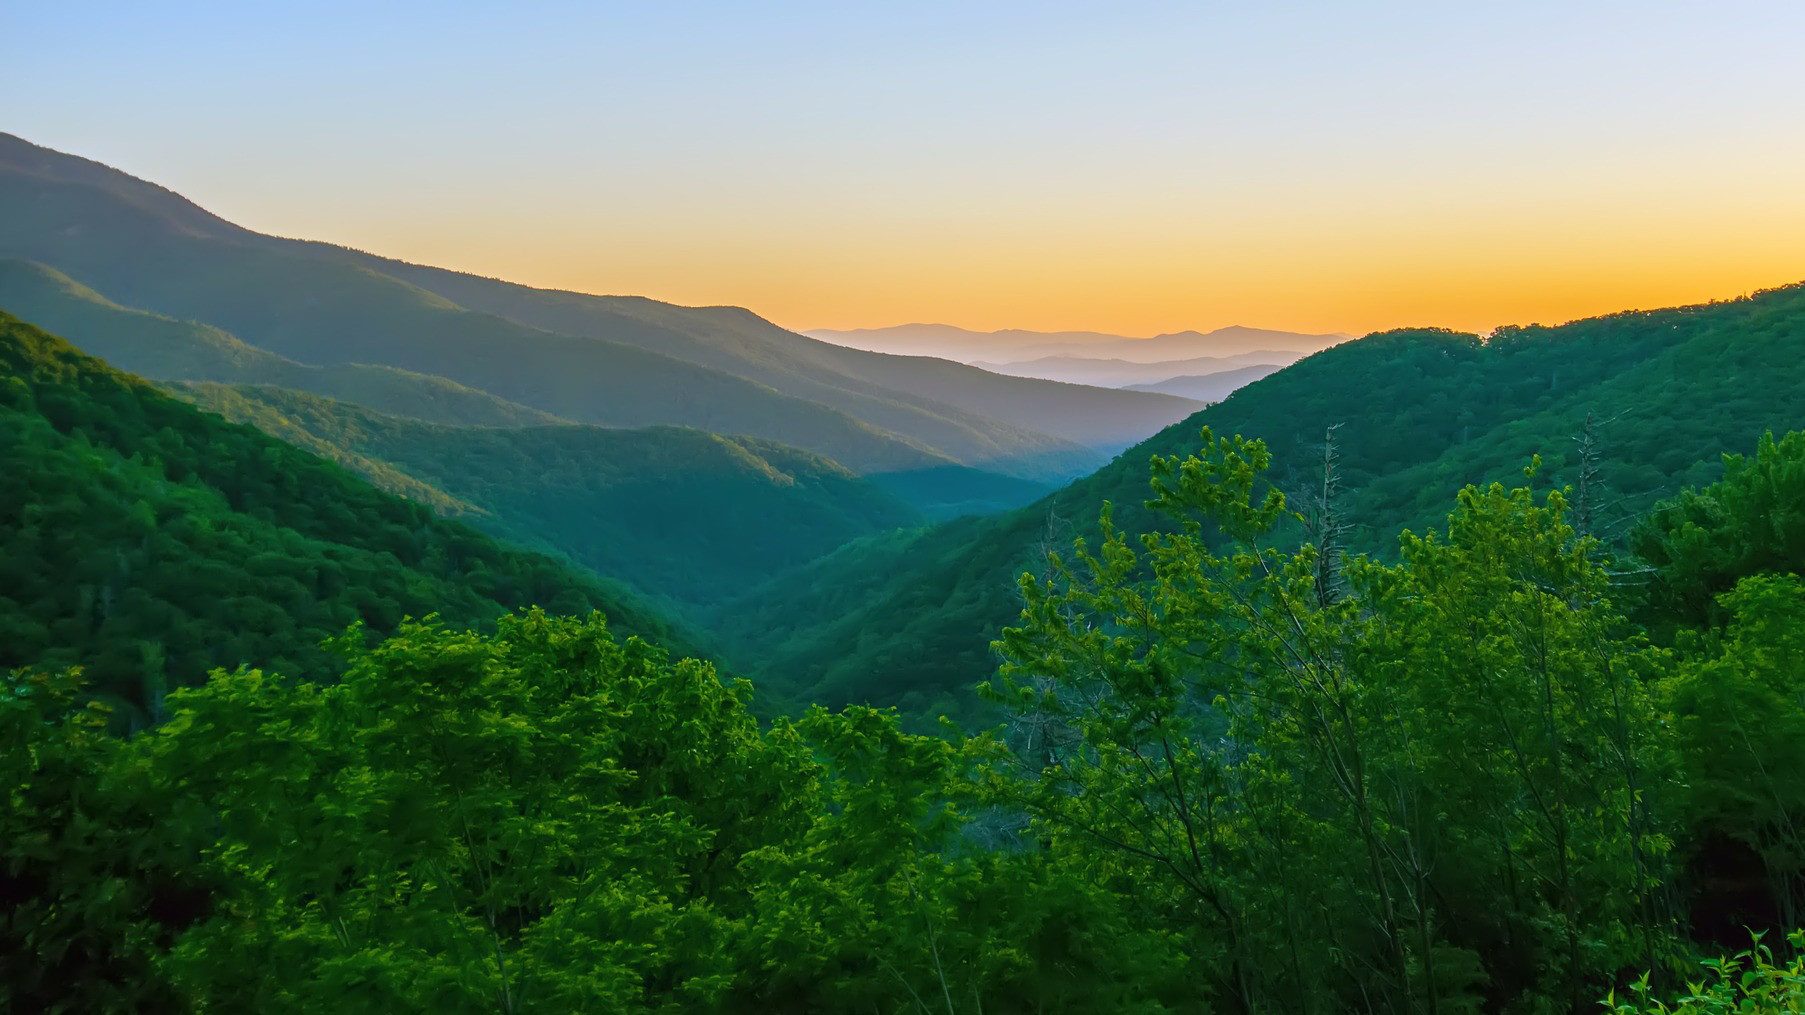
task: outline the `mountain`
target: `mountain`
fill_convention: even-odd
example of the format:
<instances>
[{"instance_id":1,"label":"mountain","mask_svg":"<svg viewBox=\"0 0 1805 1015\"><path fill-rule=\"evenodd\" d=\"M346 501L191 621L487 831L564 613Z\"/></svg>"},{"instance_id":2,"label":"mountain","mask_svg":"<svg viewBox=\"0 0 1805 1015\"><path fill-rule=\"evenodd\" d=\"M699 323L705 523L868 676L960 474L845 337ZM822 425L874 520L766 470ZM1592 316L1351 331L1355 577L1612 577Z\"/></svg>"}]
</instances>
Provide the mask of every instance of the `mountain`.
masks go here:
<instances>
[{"instance_id":1,"label":"mountain","mask_svg":"<svg viewBox=\"0 0 1805 1015\"><path fill-rule=\"evenodd\" d=\"M1236 390L1282 369L1282 365L1269 363L1249 366L1203 375L1175 376L1156 383L1129 385L1129 390L1148 390L1177 395L1205 403L1221 401Z\"/></svg>"},{"instance_id":2,"label":"mountain","mask_svg":"<svg viewBox=\"0 0 1805 1015\"><path fill-rule=\"evenodd\" d=\"M812 337L856 349L938 357L963 362L1015 362L1049 356L1119 359L1145 363L1162 360L1230 356L1265 350L1277 350L1309 354L1350 338L1342 334L1305 334L1234 325L1208 332L1186 331L1145 338L1086 331L1044 332L1017 330L979 332L941 324L911 324L883 328L843 330L819 329L805 332Z\"/></svg>"},{"instance_id":3,"label":"mountain","mask_svg":"<svg viewBox=\"0 0 1805 1015\"><path fill-rule=\"evenodd\" d=\"M1128 401L1117 394L1069 383L1056 385L1005 379L935 357L876 354L842 347L789 332L740 307L679 307L639 297L597 296L546 290L351 252L361 263L468 307L545 330L622 342L751 379L843 410L883 426L914 434L926 425L919 408L944 421L999 430L998 422L1089 447L1118 449L1196 408L1176 401ZM993 458L974 462L996 468L1007 460Z\"/></svg>"},{"instance_id":4,"label":"mountain","mask_svg":"<svg viewBox=\"0 0 1805 1015\"><path fill-rule=\"evenodd\" d=\"M380 485L516 543L556 551L602 574L687 607L714 603L830 552L853 538L922 522L922 516L899 497L824 458L771 442L676 428L619 430L573 425L505 429L440 426L383 415L347 404L279 388L184 385L180 392L202 407L338 461Z\"/></svg>"},{"instance_id":5,"label":"mountain","mask_svg":"<svg viewBox=\"0 0 1805 1015\"><path fill-rule=\"evenodd\" d=\"M128 706L139 720L157 715L165 687L199 681L214 667L268 666L294 677L338 672L323 640L360 621L374 633L392 632L404 615L439 614L453 623L480 624L508 609L536 603L566 614L601 609L621 631L645 634L678 648L694 642L633 593L546 556L507 547L461 523L439 519L426 507L379 490L341 468L248 427L225 422L104 364L34 326L0 312L0 476L0 663L0 668L80 664L94 688Z\"/></svg>"},{"instance_id":6,"label":"mountain","mask_svg":"<svg viewBox=\"0 0 1805 1015\"><path fill-rule=\"evenodd\" d=\"M403 263L324 244L274 238L235 226L164 189L91 162L0 134L0 255L45 263L124 305L225 330L250 345L314 366L369 363L434 375L570 421L624 427L675 425L763 437L823 454L864 473L963 465L1028 477L1070 476L1100 461L1099 449L1119 448L1189 413L1193 405L1175 397L1003 378L953 363L852 352L791 333L736 308L682 308L643 299L550 292Z\"/></svg>"},{"instance_id":7,"label":"mountain","mask_svg":"<svg viewBox=\"0 0 1805 1015\"><path fill-rule=\"evenodd\" d=\"M215 327L123 307L49 266L15 259L0 259L0 308L57 333L78 336L83 350L121 369L151 379L275 385L314 392L394 414L438 423L485 426L524 426L557 423L559 418L438 377L387 367L353 363L311 367L252 346Z\"/></svg>"},{"instance_id":8,"label":"mountain","mask_svg":"<svg viewBox=\"0 0 1805 1015\"><path fill-rule=\"evenodd\" d=\"M1235 355L1142 363L1120 359L1100 359L1071 356L1053 356L1008 363L979 362L972 364L993 372L1069 382L1144 390L1155 383L1179 377L1211 375L1253 366L1267 365L1274 369L1302 358L1304 353L1280 350L1259 350Z\"/></svg>"},{"instance_id":9,"label":"mountain","mask_svg":"<svg viewBox=\"0 0 1805 1015\"><path fill-rule=\"evenodd\" d=\"M1044 550L1066 548L1074 536L1094 534L1097 511L1106 500L1115 503L1117 526L1136 532L1161 524L1145 508L1148 458L1195 449L1199 427L1265 439L1273 452L1279 487L1304 492L1321 481L1309 464L1321 459L1325 430L1335 424L1348 544L1359 551L1389 553L1398 528L1437 523L1462 484L1514 478L1533 454L1543 457L1537 484L1573 482L1576 439L1592 418L1600 457L1589 498L1598 529L1609 534L1654 499L1716 478L1723 450L1747 448L1762 431L1798 429L1805 421L1805 284L1726 302L1581 320L1560 327L1502 328L1489 339L1447 331L1386 332L1336 346L1259 380L1131 450L1097 473L1016 512L861 540L720 610L720 628L767 681L804 700L892 702L914 711L965 708L965 690L995 667L988 644L1018 612L1017 575L1037 569Z\"/></svg>"}]
</instances>

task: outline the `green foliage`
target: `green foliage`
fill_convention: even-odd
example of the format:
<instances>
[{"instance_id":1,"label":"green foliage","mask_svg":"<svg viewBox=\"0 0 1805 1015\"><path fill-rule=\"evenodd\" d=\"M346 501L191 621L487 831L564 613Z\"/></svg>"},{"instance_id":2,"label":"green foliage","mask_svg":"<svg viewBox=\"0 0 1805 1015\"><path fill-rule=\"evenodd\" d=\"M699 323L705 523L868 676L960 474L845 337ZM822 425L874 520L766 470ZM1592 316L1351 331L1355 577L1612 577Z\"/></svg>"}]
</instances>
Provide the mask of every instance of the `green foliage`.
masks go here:
<instances>
[{"instance_id":1,"label":"green foliage","mask_svg":"<svg viewBox=\"0 0 1805 1015\"><path fill-rule=\"evenodd\" d=\"M1797 1000L1798 969L1757 949L1715 965L1711 980L1682 985L1685 936L1722 897L1721 840L1761 862L1769 928L1790 917L1801 875L1796 837L1805 701L1798 680L1805 588L1794 575L1746 575L1720 602L1726 623L1656 646L1621 613L1605 547L1575 526L1569 493L1492 484L1464 488L1441 531L1403 535L1385 558L1336 551L1334 506L1302 515L1274 485L1264 442L1204 432L1203 452L1154 460L1150 507L1167 521L1132 535L1105 506L1100 541L1078 539L1019 587L1027 605L997 646L1006 661L983 694L1008 724L974 739L909 734L894 711L816 708L762 728L746 710L750 687L636 638L617 642L602 620L514 612L485 634L428 617L375 642L356 626L325 647L337 666L299 679L243 667L167 696L167 720L122 742L69 673L17 671L0 687L0 890L9 906L0 928L0 1004L31 1009L802 1011L1578 1011L1646 969L1617 1011L1783 1011ZM101 403L120 380L40 336L43 374L79 378ZM121 401L151 414L176 404Z\"/></svg>"},{"instance_id":2,"label":"green foliage","mask_svg":"<svg viewBox=\"0 0 1805 1015\"><path fill-rule=\"evenodd\" d=\"M1691 841L1706 864L1718 853L1709 918L1720 935L1744 921L1795 927L1805 913L1805 749L1805 584L1791 574L1750 576L1719 598L1728 623L1721 635L1702 640L1672 679L1669 691L1676 714L1676 731L1687 766L1684 800ZM1755 871L1740 871L1725 859L1744 851L1758 862ZM1739 876L1755 884L1735 884Z\"/></svg>"},{"instance_id":3,"label":"green foliage","mask_svg":"<svg viewBox=\"0 0 1805 1015\"><path fill-rule=\"evenodd\" d=\"M436 519L428 508L380 492L344 471L249 428L226 424L76 351L29 325L0 314L0 476L0 644L0 666L81 665L93 689L130 706L121 717L134 724L157 718L164 689L199 680L214 667L255 663L314 678L337 667L320 642L356 620L388 632L405 616L437 612L459 623L481 623L513 607L537 603L568 612L604 607L628 630L676 638L666 620L625 593L548 558L509 549L462 525Z\"/></svg>"},{"instance_id":4,"label":"green foliage","mask_svg":"<svg viewBox=\"0 0 1805 1015\"><path fill-rule=\"evenodd\" d=\"M1792 432L1777 441L1771 432L1762 438L1753 457L1725 454L1723 479L1703 489L1682 491L1677 497L1660 503L1634 531L1632 543L1636 553L1659 571L1650 593L1652 609L1681 623L1697 625L1723 619L1717 600L1743 576L1760 573L1805 573L1805 432Z\"/></svg>"},{"instance_id":5,"label":"green foliage","mask_svg":"<svg viewBox=\"0 0 1805 1015\"><path fill-rule=\"evenodd\" d=\"M195 815L199 851L226 898L214 917L186 934L167 961L169 976L184 992L230 1009L480 1010L492 1006L624 1010L642 1005L651 987L696 1007L718 995L729 978L719 956L726 925L709 900L729 901L746 892L745 854L796 827L810 760L793 737L763 737L742 706L746 685L723 685L710 667L690 661L672 664L645 642L615 643L602 625L530 614L504 619L493 638L416 623L371 650L355 635L338 646L350 664L334 685L284 684L251 669L217 676L204 687L175 695L169 723L133 744Z\"/></svg>"},{"instance_id":6,"label":"green foliage","mask_svg":"<svg viewBox=\"0 0 1805 1015\"><path fill-rule=\"evenodd\" d=\"M141 1011L179 1008L176 995L154 969L156 958L179 933L206 915L208 890L187 856L169 840L143 836L162 802L122 770L123 743L108 734L108 708L87 698L78 680L68 673L16 673L0 686L0 836L0 1007L10 1011Z\"/></svg>"},{"instance_id":7,"label":"green foliage","mask_svg":"<svg viewBox=\"0 0 1805 1015\"><path fill-rule=\"evenodd\" d=\"M1805 932L1796 931L1788 936L1793 956L1783 961L1776 958L1771 948L1762 942L1764 933L1756 932L1753 946L1732 956L1701 960L1704 976L1688 982L1686 988L1670 1003L1655 997L1646 976L1624 992L1634 999L1619 1000L1615 991L1604 1000L1604 1008L1615 1015L1792 1015L1805 1009Z\"/></svg>"},{"instance_id":8,"label":"green foliage","mask_svg":"<svg viewBox=\"0 0 1805 1015\"><path fill-rule=\"evenodd\" d=\"M124 743L106 736L98 707L58 720L55 705L74 701L69 683L19 673L5 685L8 750L0 860L12 876L4 1005L123 1011L140 998L215 1010L296 1011L1143 1011L1192 1010L1173 938L1142 926L1116 895L1039 857L973 850L956 807L963 756L947 741L902 734L893 715L868 710L812 714L762 730L743 707L750 689L637 639L616 642L600 619L553 618L536 611L504 618L489 636L413 621L377 645L354 629L334 646L348 664L331 683L297 682L245 668L171 695L169 721ZM179 920L153 903L159 876L141 857L171 857L200 898ZM54 979L30 964L61 955Z\"/></svg>"},{"instance_id":9,"label":"green foliage","mask_svg":"<svg viewBox=\"0 0 1805 1015\"><path fill-rule=\"evenodd\" d=\"M1031 814L1038 832L1085 870L1120 870L1141 907L1184 929L1216 995L1240 1010L1478 1010L1481 1002L1578 1008L1589 986L1669 950L1658 892L1665 879L1668 838L1650 804L1672 775L1651 680L1665 663L1616 613L1594 543L1567 525L1565 498L1495 485L1463 490L1444 536L1404 536L1396 564L1357 558L1332 563L1345 579L1324 581L1326 563L1312 545L1290 552L1273 547L1273 530L1290 517L1284 496L1261 480L1270 456L1262 443L1205 432L1203 456L1154 460L1154 503L1174 524L1134 540L1103 512L1103 542L1053 558L1047 580L1023 579L1023 620L998 643L1006 662L986 694L1013 715L1013 742L993 750L987 799Z\"/></svg>"}]
</instances>

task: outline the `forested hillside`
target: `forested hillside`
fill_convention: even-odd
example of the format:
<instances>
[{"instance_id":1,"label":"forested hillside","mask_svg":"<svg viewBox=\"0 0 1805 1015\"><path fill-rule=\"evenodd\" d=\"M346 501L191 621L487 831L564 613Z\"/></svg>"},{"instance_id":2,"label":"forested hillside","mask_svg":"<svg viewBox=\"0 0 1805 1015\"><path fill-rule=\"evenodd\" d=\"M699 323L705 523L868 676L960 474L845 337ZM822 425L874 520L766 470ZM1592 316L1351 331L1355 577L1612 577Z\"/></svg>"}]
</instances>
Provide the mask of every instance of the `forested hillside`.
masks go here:
<instances>
[{"instance_id":1,"label":"forested hillside","mask_svg":"<svg viewBox=\"0 0 1805 1015\"><path fill-rule=\"evenodd\" d=\"M1616 560L1580 527L1581 505L1560 491L1468 486L1436 532L1404 538L1390 563L1270 543L1293 507L1263 479L1272 460L1261 442L1203 433L1198 454L1155 459L1151 486L1168 531L1144 538L1116 529L1032 582L984 694L1011 722L991 736L909 736L893 714L860 707L759 724L746 709L750 688L588 620L523 611L481 635L436 623L405 624L378 645L355 633L331 644L341 664L315 680L244 668L169 696L167 722L123 740L69 672L41 667L6 674L0 717L1 1004L16 1010L694 1011L1583 1012L1783 1015L1805 1002L1805 936L1779 941L1805 904L1799 828L1805 716L1797 657L1804 648L1805 434L1789 434L1649 517L1637 536L1655 555L1651 619L1687 634L1660 648L1622 610ZM1667 610L1706 589L1725 589L1707 620Z\"/></svg>"},{"instance_id":2,"label":"forested hillside","mask_svg":"<svg viewBox=\"0 0 1805 1015\"><path fill-rule=\"evenodd\" d=\"M558 418L436 376L359 363L309 366L246 344L216 327L122 307L51 267L15 259L0 259L0 308L58 334L75 337L81 349L125 371L155 380L274 385L317 393L393 414L445 424L488 426L519 426L560 422Z\"/></svg>"},{"instance_id":3,"label":"forested hillside","mask_svg":"<svg viewBox=\"0 0 1805 1015\"><path fill-rule=\"evenodd\" d=\"M632 594L552 559L501 545L465 525L437 518L429 508L380 491L341 468L246 426L226 423L77 351L61 340L4 313L0 318L0 546L0 666L80 665L91 687L121 702L134 721L159 715L166 688L199 682L215 667L251 663L302 676L332 673L337 661L320 643L358 621L377 634L392 632L403 617L435 613L456 624L481 624L509 609L538 603L563 612L605 611L620 628L680 644L693 644Z\"/></svg>"},{"instance_id":4,"label":"forested hillside","mask_svg":"<svg viewBox=\"0 0 1805 1015\"><path fill-rule=\"evenodd\" d=\"M615 430L576 425L503 429L437 426L375 413L346 404L277 388L186 385L178 390L201 406L361 471L375 484L432 505L513 542L557 551L598 573L690 607L712 605L750 585L818 558L856 537L921 523L921 515L902 500L828 460L770 442L674 428Z\"/></svg>"},{"instance_id":5,"label":"forested hillside","mask_svg":"<svg viewBox=\"0 0 1805 1015\"><path fill-rule=\"evenodd\" d=\"M1134 531L1158 522L1145 507L1147 458L1194 448L1199 426L1265 439L1281 466L1273 481L1300 497L1320 486L1325 433L1333 426L1344 542L1357 550L1395 554L1397 529L1438 524L1450 496L1463 484L1511 477L1536 453L1544 459L1541 484L1576 482L1577 442L1591 417L1597 464L1588 503L1602 532L1621 534L1626 518L1664 495L1717 476L1721 452L1747 448L1755 433L1796 427L1805 417L1805 285L1734 301L1658 311L1624 313L1553 327L1503 329L1490 339L1439 330L1378 334L1321 352L1253 384L1124 454L1103 470L1012 514L864 540L721 609L720 624L773 689L807 700L902 703L907 711L962 710L962 691L994 665L989 644L1020 606L1015 577L1040 567L1046 550L1066 548L1075 536L1091 535L1102 503L1115 503L1118 523Z\"/></svg>"}]
</instances>

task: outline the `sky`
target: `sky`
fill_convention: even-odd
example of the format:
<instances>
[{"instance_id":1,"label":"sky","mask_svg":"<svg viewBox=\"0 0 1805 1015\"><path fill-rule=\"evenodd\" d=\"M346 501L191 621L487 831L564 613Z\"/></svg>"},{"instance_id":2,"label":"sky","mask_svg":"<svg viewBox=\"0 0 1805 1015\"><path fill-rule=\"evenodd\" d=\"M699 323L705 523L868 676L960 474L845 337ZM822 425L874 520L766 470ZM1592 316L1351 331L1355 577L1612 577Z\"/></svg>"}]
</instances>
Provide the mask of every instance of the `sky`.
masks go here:
<instances>
[{"instance_id":1,"label":"sky","mask_svg":"<svg viewBox=\"0 0 1805 1015\"><path fill-rule=\"evenodd\" d=\"M1351 333L1418 324L1474 330L1728 297L1805 278L1805 3L1185 3L903 3L103 3L0 0L0 37L7 40L0 129L149 178L242 225L543 286L748 307L791 328L852 328L931 320L974 328L1085 329L1140 335L1233 324Z\"/></svg>"}]
</instances>

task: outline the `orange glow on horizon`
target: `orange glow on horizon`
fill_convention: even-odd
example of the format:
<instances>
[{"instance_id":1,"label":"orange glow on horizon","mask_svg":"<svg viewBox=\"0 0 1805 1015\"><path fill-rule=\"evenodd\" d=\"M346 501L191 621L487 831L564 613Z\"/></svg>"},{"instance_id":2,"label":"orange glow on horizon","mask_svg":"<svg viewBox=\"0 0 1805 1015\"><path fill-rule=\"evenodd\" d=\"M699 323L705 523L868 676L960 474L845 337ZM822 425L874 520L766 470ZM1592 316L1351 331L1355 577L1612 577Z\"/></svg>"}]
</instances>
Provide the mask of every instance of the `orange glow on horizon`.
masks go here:
<instances>
[{"instance_id":1,"label":"orange glow on horizon","mask_svg":"<svg viewBox=\"0 0 1805 1015\"><path fill-rule=\"evenodd\" d=\"M1061 247L966 240L960 249L799 243L638 246L630 258L591 247L579 238L554 245L545 231L530 230L541 242L498 245L494 237L517 232L504 226L483 236L368 235L352 243L375 252L545 287L600 294L639 295L685 305L738 305L794 330L874 328L907 323L943 323L975 330L1093 331L1139 336L1236 324L1302 332L1362 334L1397 327L1434 326L1481 332L1506 324L1552 324L1630 309L1650 309L1720 300L1805 280L1804 206L1759 220L1708 226L1680 215L1666 222L1577 226L1556 219L1461 236L1456 228L1382 238L1358 233L1245 240L1231 252L1111 243Z\"/></svg>"},{"instance_id":2,"label":"orange glow on horizon","mask_svg":"<svg viewBox=\"0 0 1805 1015\"><path fill-rule=\"evenodd\" d=\"M856 328L930 321L977 329L1086 330L1142 335L1233 324L1351 334L1418 324L1473 330L1712 300L1805 279L1805 64L1796 58L1805 5L1767 3L1750 10L1683 4L1170 5L850 4L796 12L744 5L566 5L533 17L449 6L424 22L407 7L359 9L356 32L306 6L250 5L230 19L206 8L123 10L99 28L74 4L16 4L15 90L5 130L154 181L243 226L542 286L747 308L791 328Z\"/></svg>"},{"instance_id":3,"label":"orange glow on horizon","mask_svg":"<svg viewBox=\"0 0 1805 1015\"><path fill-rule=\"evenodd\" d=\"M255 229L349 244L379 253L549 288L645 296L686 305L739 305L794 329L879 327L907 323L946 323L977 330L1087 330L1139 336L1236 324L1296 331L1359 334L1396 327L1437 326L1470 331L1709 301L1805 280L1805 195L1793 170L1805 162L1805 144L1780 138L1769 152L1744 151L1732 173L1707 157L1627 178L1608 162L1527 180L1488 175L1247 182L1208 192L1169 189L1100 197L1075 186L1058 193L991 187L946 198L932 218L833 188L775 203L730 190L704 198L687 191L629 204L600 193L548 209L524 197L421 195L378 203L320 184L305 215L275 223L260 200L237 215L230 199L209 207Z\"/></svg>"}]
</instances>

